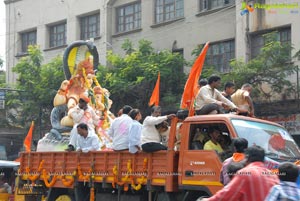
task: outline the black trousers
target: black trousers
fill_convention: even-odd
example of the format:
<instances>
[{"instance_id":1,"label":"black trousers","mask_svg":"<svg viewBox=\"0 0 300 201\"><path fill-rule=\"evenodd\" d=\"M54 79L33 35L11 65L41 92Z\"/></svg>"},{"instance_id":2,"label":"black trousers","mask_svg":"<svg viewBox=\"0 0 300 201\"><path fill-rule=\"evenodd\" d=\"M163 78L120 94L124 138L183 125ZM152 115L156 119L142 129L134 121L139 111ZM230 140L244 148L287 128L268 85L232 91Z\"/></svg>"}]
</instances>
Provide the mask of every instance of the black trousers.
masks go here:
<instances>
[{"instance_id":1,"label":"black trousers","mask_svg":"<svg viewBox=\"0 0 300 201\"><path fill-rule=\"evenodd\" d=\"M217 104L213 103L209 104L208 104L204 106L199 110L197 110L195 111L197 115L203 115L208 114L213 111L216 110L218 114L223 112L220 111L220 108Z\"/></svg>"},{"instance_id":2,"label":"black trousers","mask_svg":"<svg viewBox=\"0 0 300 201\"><path fill-rule=\"evenodd\" d=\"M162 150L167 150L167 147L159 143L153 142L148 142L150 143L146 143L141 146L143 151L149 153Z\"/></svg>"}]
</instances>

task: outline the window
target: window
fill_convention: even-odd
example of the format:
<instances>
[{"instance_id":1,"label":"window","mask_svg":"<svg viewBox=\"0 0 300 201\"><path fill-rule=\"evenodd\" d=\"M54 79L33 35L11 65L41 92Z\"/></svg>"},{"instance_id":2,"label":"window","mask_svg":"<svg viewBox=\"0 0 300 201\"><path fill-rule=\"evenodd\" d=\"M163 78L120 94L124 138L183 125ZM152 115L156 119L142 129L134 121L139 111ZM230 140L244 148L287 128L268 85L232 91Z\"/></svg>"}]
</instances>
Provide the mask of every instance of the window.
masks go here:
<instances>
[{"instance_id":1,"label":"window","mask_svg":"<svg viewBox=\"0 0 300 201\"><path fill-rule=\"evenodd\" d=\"M129 31L140 28L141 26L141 3L139 2L136 3L124 6L117 8L117 33Z\"/></svg>"},{"instance_id":2,"label":"window","mask_svg":"<svg viewBox=\"0 0 300 201\"><path fill-rule=\"evenodd\" d=\"M36 30L34 31L26 32L21 34L21 42L22 40L21 47L21 52L23 53L27 53L28 46L31 45L35 45L36 43L37 35Z\"/></svg>"},{"instance_id":3,"label":"window","mask_svg":"<svg viewBox=\"0 0 300 201\"><path fill-rule=\"evenodd\" d=\"M214 66L218 71L223 72L229 72L230 70L230 61L235 58L235 44L234 40L230 40L228 41L220 42L212 44L210 46L207 52L205 63L205 65L210 66Z\"/></svg>"},{"instance_id":4,"label":"window","mask_svg":"<svg viewBox=\"0 0 300 201\"><path fill-rule=\"evenodd\" d=\"M184 57L184 49L182 48L178 48L180 49L172 49L172 53L175 54L179 54L183 59ZM184 70L184 63L180 68L180 72L182 72L183 74Z\"/></svg>"},{"instance_id":5,"label":"window","mask_svg":"<svg viewBox=\"0 0 300 201\"><path fill-rule=\"evenodd\" d=\"M204 149L204 145L211 139L211 133L215 131L215 130L219 131L218 133L220 134L218 143L221 145L222 149L229 151L229 150L232 151L230 146L232 141L229 131L228 126L227 128L226 124L220 123L203 123L199 124L191 124L190 126L189 141L189 150L202 150ZM225 155L221 155L222 160L223 160L227 159Z\"/></svg>"},{"instance_id":6,"label":"window","mask_svg":"<svg viewBox=\"0 0 300 201\"><path fill-rule=\"evenodd\" d=\"M156 0L155 9L155 21L156 23L160 23L176 19L184 16L184 1L182 0Z\"/></svg>"},{"instance_id":7,"label":"window","mask_svg":"<svg viewBox=\"0 0 300 201\"><path fill-rule=\"evenodd\" d=\"M80 24L81 32L80 39L83 40L87 40L91 38L95 38L100 36L100 14L93 14L95 15L91 15L84 17L83 16L80 20Z\"/></svg>"},{"instance_id":8,"label":"window","mask_svg":"<svg viewBox=\"0 0 300 201\"><path fill-rule=\"evenodd\" d=\"M271 31L262 33L253 35L251 38L251 58L255 58L256 56L260 54L261 49L264 45L265 43L264 34L269 33L270 33L275 30L273 30ZM291 44L291 27L277 30L277 40L284 44L285 43Z\"/></svg>"},{"instance_id":9,"label":"window","mask_svg":"<svg viewBox=\"0 0 300 201\"><path fill-rule=\"evenodd\" d=\"M234 4L235 1L233 0L200 0L199 4L200 8L199 7L200 12L204 11L211 10L224 7L228 5L230 5Z\"/></svg>"},{"instance_id":10,"label":"window","mask_svg":"<svg viewBox=\"0 0 300 201\"><path fill-rule=\"evenodd\" d=\"M66 44L66 23L62 23L62 24L55 25L50 27L50 39L49 44L50 48L52 47L56 47L61 46Z\"/></svg>"}]
</instances>

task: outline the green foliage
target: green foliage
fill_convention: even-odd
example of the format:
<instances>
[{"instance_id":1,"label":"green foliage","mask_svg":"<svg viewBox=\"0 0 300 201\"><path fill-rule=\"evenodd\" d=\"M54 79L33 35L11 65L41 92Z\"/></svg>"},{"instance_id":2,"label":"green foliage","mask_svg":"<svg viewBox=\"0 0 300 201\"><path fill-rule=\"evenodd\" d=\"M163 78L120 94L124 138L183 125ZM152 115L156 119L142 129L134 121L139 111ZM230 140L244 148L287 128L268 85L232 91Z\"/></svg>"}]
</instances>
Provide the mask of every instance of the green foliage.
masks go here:
<instances>
[{"instance_id":1,"label":"green foliage","mask_svg":"<svg viewBox=\"0 0 300 201\"><path fill-rule=\"evenodd\" d=\"M160 105L167 110L176 110L180 100L185 82L186 78L183 69L185 62L182 56L178 54L174 54L167 50L156 52L152 46L150 41L144 40L139 41L137 49L133 48L132 41L126 40L122 46L126 54L124 58L110 51L108 54L107 59L112 68L99 67L97 75L99 81L101 85L109 89L111 93L111 98L114 102L113 106L113 110L116 111L124 105L128 104L143 110L148 110L148 103L156 82L158 71L161 75L160 90Z\"/></svg>"},{"instance_id":2,"label":"green foliage","mask_svg":"<svg viewBox=\"0 0 300 201\"><path fill-rule=\"evenodd\" d=\"M2 70L3 66L3 62L4 62L0 56L0 87L6 86L5 85L5 72Z\"/></svg>"},{"instance_id":3,"label":"green foliage","mask_svg":"<svg viewBox=\"0 0 300 201\"><path fill-rule=\"evenodd\" d=\"M253 96L259 97L261 101L262 100L270 100L270 98L275 96L283 92L287 95L290 95L292 92L295 93L295 86L291 83L289 75L296 73L297 67L291 61L291 45L287 43L281 43L276 40L276 33L271 33L264 36L265 40L265 44L261 50L261 52L258 56L246 63L240 60L235 60L231 62L232 70L227 74L223 76L222 81L224 84L227 81L234 81L238 87L245 83L249 83L253 85L255 89ZM268 87L264 87L267 85Z\"/></svg>"},{"instance_id":4,"label":"green foliage","mask_svg":"<svg viewBox=\"0 0 300 201\"><path fill-rule=\"evenodd\" d=\"M51 60L49 64L42 65L43 56L41 52L37 46L29 46L28 52L28 56L22 58L12 70L18 74L17 84L16 88L20 91L13 92L9 92L7 96L7 107L13 109L13 113L7 114L11 121L16 125L24 126L32 121L39 122L49 125L50 123L49 119L50 119L49 115L53 106L52 102L55 95L60 86L61 83L64 79L62 64L62 58L58 57ZM19 111L15 111L17 107Z\"/></svg>"},{"instance_id":5,"label":"green foliage","mask_svg":"<svg viewBox=\"0 0 300 201\"><path fill-rule=\"evenodd\" d=\"M251 97L258 98L261 100L269 100L284 92L286 96L293 94L296 90L294 84L290 80L290 75L296 73L297 67L291 61L291 52L292 48L290 44L286 43L280 43L277 39L277 33L275 32L264 35L265 44L261 50L261 52L258 56L246 63L241 59L233 60L231 63L231 71L227 73L218 72L214 67L205 65L200 78L207 78L213 74L219 74L222 78L222 83L226 83L228 81L233 81L236 85L238 89L245 83L249 83L253 85L254 89ZM192 53L192 55L198 56L202 49L203 45L199 45ZM294 57L299 57L300 51L298 51ZM222 88L219 90L223 90L223 86Z\"/></svg>"},{"instance_id":6,"label":"green foliage","mask_svg":"<svg viewBox=\"0 0 300 201\"><path fill-rule=\"evenodd\" d=\"M0 56L0 70L3 66L4 61L3 60Z\"/></svg>"},{"instance_id":7,"label":"green foliage","mask_svg":"<svg viewBox=\"0 0 300 201\"><path fill-rule=\"evenodd\" d=\"M6 76L4 71L1 71L0 69L0 87L4 87L5 85L6 80L5 82L6 79L5 76Z\"/></svg>"}]
</instances>

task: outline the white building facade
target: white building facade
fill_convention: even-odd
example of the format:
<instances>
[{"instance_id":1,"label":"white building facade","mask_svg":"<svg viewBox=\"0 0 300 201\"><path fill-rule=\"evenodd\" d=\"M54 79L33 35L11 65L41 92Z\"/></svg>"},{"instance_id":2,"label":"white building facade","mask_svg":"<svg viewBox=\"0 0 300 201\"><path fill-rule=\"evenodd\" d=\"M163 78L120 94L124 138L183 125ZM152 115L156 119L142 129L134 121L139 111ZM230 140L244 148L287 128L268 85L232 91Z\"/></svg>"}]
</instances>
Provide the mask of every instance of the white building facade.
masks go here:
<instances>
[{"instance_id":1,"label":"white building facade","mask_svg":"<svg viewBox=\"0 0 300 201\"><path fill-rule=\"evenodd\" d=\"M231 0L99 0L87 0L83 1L75 0L4 0L6 7L6 53L6 79L9 84L16 82L17 75L12 72L12 68L22 56L27 55L27 45L32 44L38 44L43 52L44 62L48 62L54 57L63 53L67 45L77 40L86 40L93 38L98 50L101 64L106 64L106 50L112 50L116 53L124 54L121 45L127 38L135 44L142 39L149 40L157 51L166 49L182 53L185 59L189 61L193 58L191 54L196 47L209 41L211 44L207 56L206 64L214 65L221 72L226 72L230 70L229 61L235 58L247 60L256 55L264 44L262 34L276 30L278 31L278 39L283 42L288 42L294 45L293 55L300 47L300 0L259 0L255 1ZM250 8L249 14L242 15L241 12L246 12L248 5L252 5L253 12ZM298 79L295 74L291 79L296 83ZM295 59L295 64L299 65L299 60ZM189 66L185 70L189 73ZM282 5L276 7L276 3Z\"/></svg>"}]
</instances>

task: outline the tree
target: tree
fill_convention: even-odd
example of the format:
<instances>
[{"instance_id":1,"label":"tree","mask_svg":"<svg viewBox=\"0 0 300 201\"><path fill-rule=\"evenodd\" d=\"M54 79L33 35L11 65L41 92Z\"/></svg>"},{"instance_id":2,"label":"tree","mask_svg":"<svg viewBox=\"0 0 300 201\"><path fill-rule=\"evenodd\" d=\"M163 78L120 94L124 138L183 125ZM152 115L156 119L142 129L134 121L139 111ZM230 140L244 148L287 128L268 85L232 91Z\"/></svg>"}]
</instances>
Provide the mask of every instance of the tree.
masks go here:
<instances>
[{"instance_id":1,"label":"tree","mask_svg":"<svg viewBox=\"0 0 300 201\"><path fill-rule=\"evenodd\" d=\"M246 63L240 59L233 60L231 63L231 71L227 73L220 73L212 66L204 66L201 78L208 78L212 74L219 74L222 78L222 83L226 83L228 81L233 81L237 87L241 87L245 83L249 83L253 85L254 89L252 95L253 98L262 101L270 101L279 95L284 92L287 96L294 93L295 94L296 89L294 84L289 79L292 74L296 73L297 67L291 61L291 52L292 48L289 43L282 43L277 40L277 33L275 32L263 35L265 43L259 55ZM194 55L198 55L203 46L199 46L193 51Z\"/></svg>"},{"instance_id":2,"label":"tree","mask_svg":"<svg viewBox=\"0 0 300 201\"><path fill-rule=\"evenodd\" d=\"M0 70L3 66L3 64L4 62L2 58L0 58Z\"/></svg>"},{"instance_id":3,"label":"tree","mask_svg":"<svg viewBox=\"0 0 300 201\"><path fill-rule=\"evenodd\" d=\"M3 61L1 57L0 59L0 87L5 85L5 72L2 70L3 66Z\"/></svg>"},{"instance_id":4,"label":"tree","mask_svg":"<svg viewBox=\"0 0 300 201\"><path fill-rule=\"evenodd\" d=\"M228 80L234 81L238 87L245 83L249 83L254 86L255 90L252 96L257 99L258 97L260 101L270 101L279 95L283 92L285 96L288 96L292 93L296 94L296 89L294 84L290 80L290 76L296 73L297 67L291 61L292 58L291 55L292 46L288 43L282 43L276 39L277 35L276 31L268 34L264 35L265 46L264 44L259 55L251 60L247 63L240 60L235 60L231 62L232 70L227 74L223 75L224 82Z\"/></svg>"},{"instance_id":5,"label":"tree","mask_svg":"<svg viewBox=\"0 0 300 201\"><path fill-rule=\"evenodd\" d=\"M36 125L40 125L40 130L43 123L43 128L49 127L50 123L50 113L53 107L52 101L64 78L64 76L61 57L57 57L52 60L48 64L42 65L43 58L41 52L37 46L29 46L28 51L28 56L22 58L12 70L18 74L16 89L20 91L7 93L7 105L9 113L8 117L13 124L22 126L29 124L33 121L38 122Z\"/></svg>"},{"instance_id":6,"label":"tree","mask_svg":"<svg viewBox=\"0 0 300 201\"><path fill-rule=\"evenodd\" d=\"M124 105L128 104L138 108L144 111L149 109L148 103L157 78L158 70L161 74L160 92L160 104L165 110L175 110L179 108L180 100L186 78L186 76L183 71L183 67L185 64L183 57L177 53L175 54L168 50L156 52L152 46L150 41L144 40L139 41L137 50L135 49L130 41L126 40L122 46L126 54L124 57L108 52L107 60L113 68L108 69L103 66L100 67L97 75L99 82L111 91L111 98L114 102L113 106L113 110L116 111Z\"/></svg>"}]
</instances>

